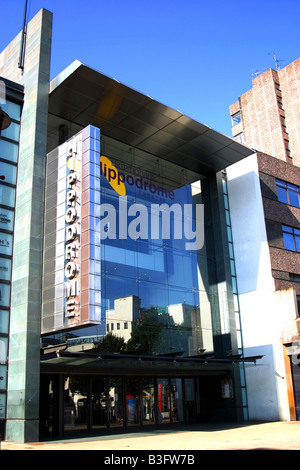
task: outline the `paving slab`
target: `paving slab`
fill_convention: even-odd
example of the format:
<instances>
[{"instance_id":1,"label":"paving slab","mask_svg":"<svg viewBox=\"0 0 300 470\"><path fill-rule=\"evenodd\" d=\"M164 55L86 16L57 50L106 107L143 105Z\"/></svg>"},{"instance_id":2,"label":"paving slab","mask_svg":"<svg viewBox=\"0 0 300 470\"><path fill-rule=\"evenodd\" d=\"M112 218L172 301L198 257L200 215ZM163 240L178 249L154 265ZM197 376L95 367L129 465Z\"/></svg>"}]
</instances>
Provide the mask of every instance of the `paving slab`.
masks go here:
<instances>
[{"instance_id":1,"label":"paving slab","mask_svg":"<svg viewBox=\"0 0 300 470\"><path fill-rule=\"evenodd\" d=\"M202 425L169 430L145 431L116 435L96 436L83 438L69 439L20 444L6 441L1 441L1 450L48 450L92 450L103 451L106 456L111 459L111 452L124 452L124 455L129 455L131 451L146 451L145 456L152 452L156 453L160 451L184 451L185 455L189 451L214 450L300 450L300 421L293 422L252 423L234 424Z\"/></svg>"}]
</instances>

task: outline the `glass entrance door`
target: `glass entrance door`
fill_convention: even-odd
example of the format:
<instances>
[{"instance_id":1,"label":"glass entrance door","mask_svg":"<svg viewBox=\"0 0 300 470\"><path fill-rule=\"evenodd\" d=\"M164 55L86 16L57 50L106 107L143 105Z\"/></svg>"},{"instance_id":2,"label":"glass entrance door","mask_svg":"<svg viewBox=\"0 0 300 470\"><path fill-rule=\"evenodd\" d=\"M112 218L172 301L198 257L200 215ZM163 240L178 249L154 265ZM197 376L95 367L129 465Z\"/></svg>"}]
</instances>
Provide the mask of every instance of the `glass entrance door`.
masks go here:
<instances>
[{"instance_id":1,"label":"glass entrance door","mask_svg":"<svg viewBox=\"0 0 300 470\"><path fill-rule=\"evenodd\" d=\"M184 380L185 392L185 407L184 405L186 423L191 424L195 422L196 411L195 392L195 380L192 378L185 378Z\"/></svg>"},{"instance_id":2,"label":"glass entrance door","mask_svg":"<svg viewBox=\"0 0 300 470\"><path fill-rule=\"evenodd\" d=\"M65 376L57 374L52 376L48 375L41 376L41 435L61 436L67 434L78 432L89 432L119 429L129 430L136 426L144 426L171 424L187 422L191 423L197 414L196 393L198 379L188 378L123 377L83 376Z\"/></svg>"},{"instance_id":3,"label":"glass entrance door","mask_svg":"<svg viewBox=\"0 0 300 470\"><path fill-rule=\"evenodd\" d=\"M59 423L59 405L58 401L59 393L59 378L57 375L51 376L45 375L41 375L40 386L40 435L43 437L53 436L57 436L59 432L58 421Z\"/></svg>"},{"instance_id":4,"label":"glass entrance door","mask_svg":"<svg viewBox=\"0 0 300 470\"><path fill-rule=\"evenodd\" d=\"M142 381L142 395L141 399L142 407L142 425L152 425L156 422L155 418L156 414L155 409L155 396L154 379L150 378L143 378Z\"/></svg>"},{"instance_id":5,"label":"glass entrance door","mask_svg":"<svg viewBox=\"0 0 300 470\"><path fill-rule=\"evenodd\" d=\"M184 418L182 402L182 383L181 379L175 378L177 379L170 379L170 397L171 417L171 421L174 423L180 422L184 422Z\"/></svg>"},{"instance_id":6,"label":"glass entrance door","mask_svg":"<svg viewBox=\"0 0 300 470\"><path fill-rule=\"evenodd\" d=\"M108 407L109 405L108 414L108 424L110 428L119 428L124 426L124 411L123 388L123 382L122 378L114 377L108 379Z\"/></svg>"},{"instance_id":7,"label":"glass entrance door","mask_svg":"<svg viewBox=\"0 0 300 470\"><path fill-rule=\"evenodd\" d=\"M91 383L92 384L91 391L91 414L92 428L93 430L102 429L106 429L107 425L107 402L106 379L99 377L93 377Z\"/></svg>"},{"instance_id":8,"label":"glass entrance door","mask_svg":"<svg viewBox=\"0 0 300 470\"><path fill-rule=\"evenodd\" d=\"M170 399L170 395L169 380L167 379L157 379L157 385L158 407L158 423L170 423L171 415Z\"/></svg>"},{"instance_id":9,"label":"glass entrance door","mask_svg":"<svg viewBox=\"0 0 300 470\"><path fill-rule=\"evenodd\" d=\"M141 424L141 409L140 404L141 406L140 395L140 383L139 379L129 378L126 381L126 401L127 423L128 427Z\"/></svg>"},{"instance_id":10,"label":"glass entrance door","mask_svg":"<svg viewBox=\"0 0 300 470\"><path fill-rule=\"evenodd\" d=\"M86 432L88 428L88 412L89 408L88 403L88 377L80 376L71 376L65 378L64 385L64 431L68 433L75 431L81 431Z\"/></svg>"}]
</instances>

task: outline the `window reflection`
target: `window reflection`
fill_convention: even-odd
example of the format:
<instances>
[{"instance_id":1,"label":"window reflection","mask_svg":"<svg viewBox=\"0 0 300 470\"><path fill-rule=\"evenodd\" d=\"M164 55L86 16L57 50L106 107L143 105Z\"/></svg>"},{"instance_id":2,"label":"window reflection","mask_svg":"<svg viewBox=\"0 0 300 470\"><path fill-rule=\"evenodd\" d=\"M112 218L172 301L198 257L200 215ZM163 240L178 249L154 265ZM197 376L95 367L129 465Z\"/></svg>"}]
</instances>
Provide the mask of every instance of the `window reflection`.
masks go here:
<instances>
[{"instance_id":1,"label":"window reflection","mask_svg":"<svg viewBox=\"0 0 300 470\"><path fill-rule=\"evenodd\" d=\"M0 144L0 157L2 158L16 163L17 162L18 152L18 145L14 143L7 141L3 139L3 135L1 135Z\"/></svg>"},{"instance_id":2,"label":"window reflection","mask_svg":"<svg viewBox=\"0 0 300 470\"><path fill-rule=\"evenodd\" d=\"M101 378L102 377L92 378L92 392L91 396L92 416L92 425L93 429L99 429L106 428L107 424L107 403L106 384L105 379Z\"/></svg>"},{"instance_id":3,"label":"window reflection","mask_svg":"<svg viewBox=\"0 0 300 470\"><path fill-rule=\"evenodd\" d=\"M158 405L158 422L161 423L170 423L170 408L171 410L170 403L169 383L168 379L158 379L157 382Z\"/></svg>"},{"instance_id":4,"label":"window reflection","mask_svg":"<svg viewBox=\"0 0 300 470\"><path fill-rule=\"evenodd\" d=\"M190 378L186 378L184 382L185 386L185 407L186 421L189 423L193 423L195 420L196 411L195 408L195 383L194 379Z\"/></svg>"},{"instance_id":5,"label":"window reflection","mask_svg":"<svg viewBox=\"0 0 300 470\"><path fill-rule=\"evenodd\" d=\"M2 109L11 117L9 118L19 121L20 119L21 111L21 107L19 104L11 102L12 101L7 101L1 105Z\"/></svg>"},{"instance_id":6,"label":"window reflection","mask_svg":"<svg viewBox=\"0 0 300 470\"><path fill-rule=\"evenodd\" d=\"M75 431L73 430L83 431L87 431L88 407L88 381L87 377L75 376L73 377L68 377L65 379L64 390L64 427L65 431Z\"/></svg>"},{"instance_id":7,"label":"window reflection","mask_svg":"<svg viewBox=\"0 0 300 470\"><path fill-rule=\"evenodd\" d=\"M155 424L155 401L154 384L154 380L151 378L144 378L142 381L142 423L146 425Z\"/></svg>"},{"instance_id":8,"label":"window reflection","mask_svg":"<svg viewBox=\"0 0 300 470\"><path fill-rule=\"evenodd\" d=\"M299 194L300 188L297 186L278 179L276 179L276 183L278 200L283 203L291 205L295 207L300 207L300 203Z\"/></svg>"},{"instance_id":9,"label":"window reflection","mask_svg":"<svg viewBox=\"0 0 300 470\"><path fill-rule=\"evenodd\" d=\"M300 252L300 230L296 228L282 225L283 237L285 249Z\"/></svg>"},{"instance_id":10,"label":"window reflection","mask_svg":"<svg viewBox=\"0 0 300 470\"><path fill-rule=\"evenodd\" d=\"M123 352L131 353L138 350L141 354L163 354L175 351L185 355L196 355L203 346L200 313L199 307L188 303L180 297L173 296L178 302L171 305L167 304L167 296L165 290L156 289L156 291L151 290L149 291L157 294L157 299L161 299L157 306L151 305L151 301L146 303L151 307L143 307L141 299L137 296L130 296L114 299L113 306L115 308L106 310L106 341L108 345L108 336L111 338L110 343L115 348L115 352ZM122 339L121 343L113 342L112 337ZM180 294L187 297L186 292L180 290ZM179 296L179 291L175 293ZM104 346L105 340L102 343Z\"/></svg>"},{"instance_id":11,"label":"window reflection","mask_svg":"<svg viewBox=\"0 0 300 470\"><path fill-rule=\"evenodd\" d=\"M181 379L170 379L170 390L171 412L171 419L173 423L179 422L183 422L184 420L183 408L182 399L182 390Z\"/></svg>"},{"instance_id":12,"label":"window reflection","mask_svg":"<svg viewBox=\"0 0 300 470\"><path fill-rule=\"evenodd\" d=\"M1 181L11 184L16 184L16 166L8 163L0 162L0 171Z\"/></svg>"},{"instance_id":13,"label":"window reflection","mask_svg":"<svg viewBox=\"0 0 300 470\"><path fill-rule=\"evenodd\" d=\"M12 140L17 141L19 140L19 131L20 127L19 124L15 123L16 122L11 122L10 126L7 129L3 130L1 136L4 137L8 138Z\"/></svg>"},{"instance_id":14,"label":"window reflection","mask_svg":"<svg viewBox=\"0 0 300 470\"><path fill-rule=\"evenodd\" d=\"M137 425L141 424L141 408L139 388L139 379L126 379L126 404L127 422L127 426Z\"/></svg>"},{"instance_id":15,"label":"window reflection","mask_svg":"<svg viewBox=\"0 0 300 470\"><path fill-rule=\"evenodd\" d=\"M7 284L0 283L0 306L5 307L9 307L10 303L10 286L11 285Z\"/></svg>"},{"instance_id":16,"label":"window reflection","mask_svg":"<svg viewBox=\"0 0 300 470\"><path fill-rule=\"evenodd\" d=\"M123 396L122 379L118 378L110 378L108 384L108 416L109 426L112 428L116 428L124 426L124 413Z\"/></svg>"},{"instance_id":17,"label":"window reflection","mask_svg":"<svg viewBox=\"0 0 300 470\"><path fill-rule=\"evenodd\" d=\"M184 204L193 204L193 197L201 192L201 185L185 184L183 175L175 171L178 167L166 162L157 162L152 156L137 152L132 160L132 149L128 149L124 145L102 136L102 154L108 153L118 169L128 175L132 169L135 179L142 178L161 188L168 188L167 192L161 190L161 200L157 199L158 194L150 193L148 184L147 189L140 189L141 180L136 184L127 184L126 203L123 208L118 197L104 177L101 188L101 203L111 204L115 208L116 220L115 236L101 241L102 270L102 306L105 306L105 325L102 333L124 338L124 351L129 353L138 351L142 354L165 354L175 350L185 355L194 355L203 347L201 333L197 257L195 252L185 250L185 239L175 238L176 231L181 224L184 233ZM150 216L152 204L168 203L168 211L164 214L170 222L170 239L162 239L162 218L159 229L159 238L151 238L151 232L146 240L123 239L118 237L119 224L124 210L134 203L144 204L149 212L148 222L152 222ZM185 174L190 182L199 180L198 175ZM194 231L193 219L195 214L191 213L186 216L191 219L191 226ZM157 175L161 170L160 166L165 166L164 174ZM172 204L177 204L177 210L169 210ZM97 214L96 204L92 213ZM172 191L171 199L168 191Z\"/></svg>"},{"instance_id":18,"label":"window reflection","mask_svg":"<svg viewBox=\"0 0 300 470\"><path fill-rule=\"evenodd\" d=\"M106 155L125 176L133 174L135 183L126 185L126 198L122 199L111 187L104 175L100 177L91 176L89 183L91 195L89 221L90 234L89 243L89 318L97 320L101 319L101 324L74 332L74 335L101 337L100 344L102 351L158 355L176 352L184 356L197 355L199 351L206 348L203 344L204 338L209 347L213 344L212 339L210 312L210 300L207 293L208 259L201 252L201 267L199 263L200 257L196 252L187 250L185 246L186 239L176 238L176 231L180 225L184 233L184 222L188 220L194 231L195 215L192 209L190 213L185 213L185 207L202 201L200 175L166 161L160 161L152 155L129 147L102 135L101 140L101 154ZM163 222L161 218L158 232L151 233L147 239L133 239L119 237L125 210L133 204L143 204L149 212L148 222L151 221L151 209L153 204L160 205L164 203L166 207L158 209L170 222L170 239L162 237ZM101 239L99 230L100 212L100 204L110 204L115 210L114 236ZM150 190L150 183L156 186L156 193ZM149 182L147 186L141 187L141 180ZM132 217L128 214L127 227ZM176 209L170 210L173 204L177 204ZM99 162L95 161L95 166L99 169ZM123 341L115 341L116 337Z\"/></svg>"},{"instance_id":19,"label":"window reflection","mask_svg":"<svg viewBox=\"0 0 300 470\"><path fill-rule=\"evenodd\" d=\"M0 204L5 206L14 207L15 199L15 189L9 186L0 185Z\"/></svg>"},{"instance_id":20,"label":"window reflection","mask_svg":"<svg viewBox=\"0 0 300 470\"><path fill-rule=\"evenodd\" d=\"M183 287L190 288L197 287L197 263L196 254L192 252L180 251L168 248L167 253L168 278L168 282L170 285Z\"/></svg>"}]
</instances>

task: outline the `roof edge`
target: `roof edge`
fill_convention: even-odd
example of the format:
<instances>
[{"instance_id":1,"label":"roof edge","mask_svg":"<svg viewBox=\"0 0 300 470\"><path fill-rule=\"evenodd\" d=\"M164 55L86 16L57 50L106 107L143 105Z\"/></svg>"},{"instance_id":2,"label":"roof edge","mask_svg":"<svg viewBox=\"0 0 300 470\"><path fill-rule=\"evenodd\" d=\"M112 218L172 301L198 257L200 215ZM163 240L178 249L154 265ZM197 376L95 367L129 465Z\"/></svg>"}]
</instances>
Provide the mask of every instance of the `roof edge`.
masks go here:
<instances>
[{"instance_id":1,"label":"roof edge","mask_svg":"<svg viewBox=\"0 0 300 470\"><path fill-rule=\"evenodd\" d=\"M49 94L50 93L56 88L64 81L76 70L80 67L84 65L83 63L76 59L75 61L74 61L65 69L50 82L49 90Z\"/></svg>"}]
</instances>

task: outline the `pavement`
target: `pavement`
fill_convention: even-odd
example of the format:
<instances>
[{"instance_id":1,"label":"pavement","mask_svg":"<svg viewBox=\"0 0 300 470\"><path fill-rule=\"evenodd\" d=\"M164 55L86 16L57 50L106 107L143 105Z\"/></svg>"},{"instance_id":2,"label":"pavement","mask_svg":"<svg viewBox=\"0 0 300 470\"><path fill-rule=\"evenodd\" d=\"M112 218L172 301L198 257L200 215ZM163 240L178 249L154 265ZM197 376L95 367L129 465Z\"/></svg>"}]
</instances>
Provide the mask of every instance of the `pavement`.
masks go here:
<instances>
[{"instance_id":1,"label":"pavement","mask_svg":"<svg viewBox=\"0 0 300 470\"><path fill-rule=\"evenodd\" d=\"M162 459L158 451L167 451L168 455L171 455L169 451L174 451L174 455L183 451L190 454L191 461L185 463L192 463L193 455L202 450L300 450L300 421L281 422L226 424L210 424L174 429L147 430L139 432L123 434L87 437L59 440L50 440L37 443L29 443L21 444L5 441L0 442L0 450L33 450L37 451L66 450L93 450L102 451L103 457L112 460L118 455L130 456L130 452L135 455L134 451L145 451L137 454L143 463L170 463L165 461L155 461L155 455ZM120 461L104 461L104 463L117 464L125 463ZM144 460L149 458L152 454L152 461ZM131 466L136 466L133 461ZM145 456L142 460L140 455Z\"/></svg>"}]
</instances>

